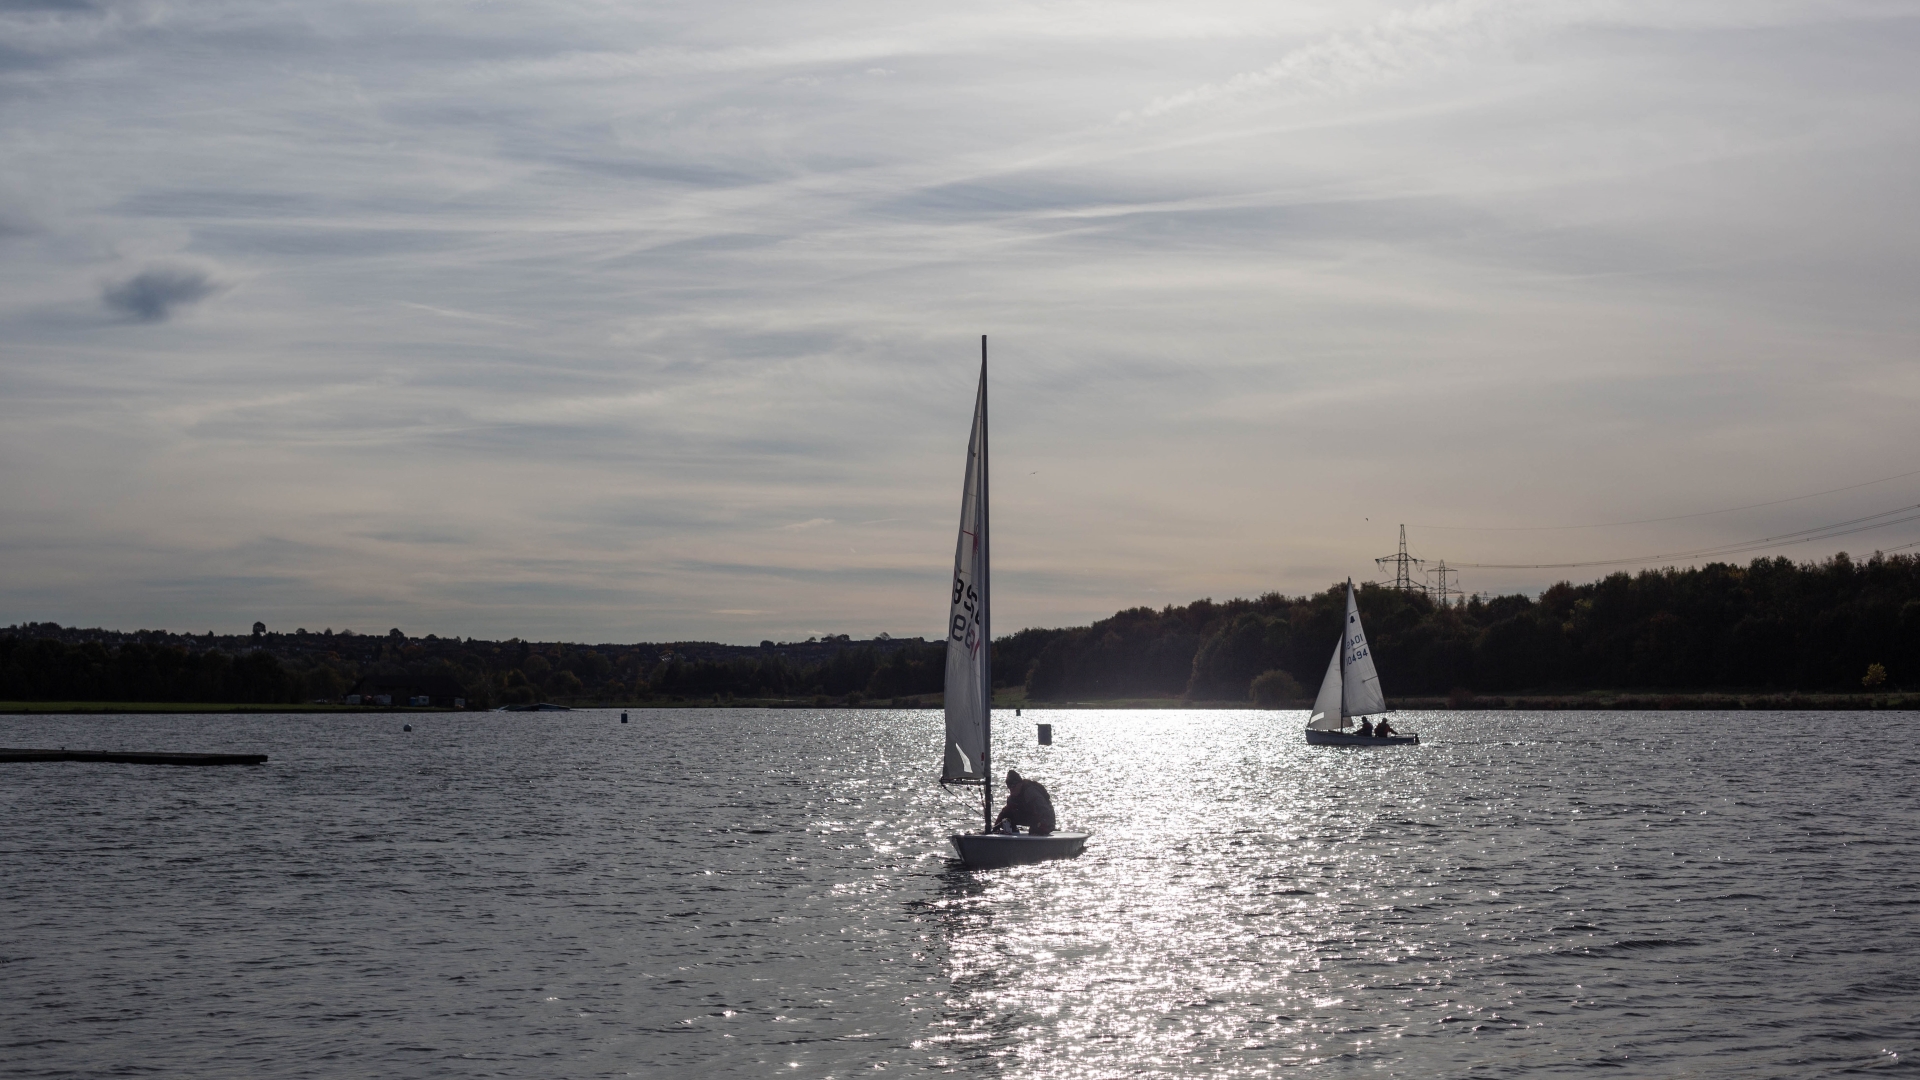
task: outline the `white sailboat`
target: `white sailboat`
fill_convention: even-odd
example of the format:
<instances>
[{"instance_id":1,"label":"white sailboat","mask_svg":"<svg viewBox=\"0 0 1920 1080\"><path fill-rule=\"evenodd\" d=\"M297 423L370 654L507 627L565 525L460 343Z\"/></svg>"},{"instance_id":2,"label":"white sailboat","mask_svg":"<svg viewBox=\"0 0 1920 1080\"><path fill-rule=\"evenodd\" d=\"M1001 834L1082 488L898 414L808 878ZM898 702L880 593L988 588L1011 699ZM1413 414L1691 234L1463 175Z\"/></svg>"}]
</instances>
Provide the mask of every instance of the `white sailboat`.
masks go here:
<instances>
[{"instance_id":1,"label":"white sailboat","mask_svg":"<svg viewBox=\"0 0 1920 1080\"><path fill-rule=\"evenodd\" d=\"M968 868L985 869L1079 856L1089 834L1058 832L1042 836L990 832L993 824L991 711L992 699L990 611L991 606L987 365L987 339L983 334L980 378L970 438L952 585L945 680L945 743L941 783L981 787L983 804L983 829L977 833L954 833L949 841Z\"/></svg>"},{"instance_id":2,"label":"white sailboat","mask_svg":"<svg viewBox=\"0 0 1920 1080\"><path fill-rule=\"evenodd\" d=\"M1385 698L1360 619L1355 591L1350 580L1347 584L1347 604L1342 633L1309 716L1305 732L1308 745L1376 746L1418 744L1419 736L1413 733L1373 736L1351 731L1354 719L1387 712Z\"/></svg>"}]
</instances>

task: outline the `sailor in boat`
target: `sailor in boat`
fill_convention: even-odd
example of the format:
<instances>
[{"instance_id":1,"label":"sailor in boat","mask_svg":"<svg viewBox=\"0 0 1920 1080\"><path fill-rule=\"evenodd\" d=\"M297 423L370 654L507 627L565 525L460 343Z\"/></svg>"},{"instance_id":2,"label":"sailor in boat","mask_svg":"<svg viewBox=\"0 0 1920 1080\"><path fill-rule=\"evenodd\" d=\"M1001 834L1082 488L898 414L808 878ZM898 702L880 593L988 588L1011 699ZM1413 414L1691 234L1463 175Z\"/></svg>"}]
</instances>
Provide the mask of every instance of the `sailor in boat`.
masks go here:
<instances>
[{"instance_id":1,"label":"sailor in boat","mask_svg":"<svg viewBox=\"0 0 1920 1080\"><path fill-rule=\"evenodd\" d=\"M1019 833L1019 826L1026 826L1030 835L1043 836L1053 833L1056 825L1055 814L1048 791L1040 783L1023 778L1017 771L1009 769L1006 778L1008 797L994 824L994 832Z\"/></svg>"},{"instance_id":2,"label":"sailor in boat","mask_svg":"<svg viewBox=\"0 0 1920 1080\"><path fill-rule=\"evenodd\" d=\"M1362 716L1358 734L1364 737L1373 737L1376 733L1373 723L1368 719Z\"/></svg>"},{"instance_id":3,"label":"sailor in boat","mask_svg":"<svg viewBox=\"0 0 1920 1080\"><path fill-rule=\"evenodd\" d=\"M1374 727L1374 735L1378 737L1386 737L1397 733L1391 726L1386 717L1382 717L1378 724Z\"/></svg>"}]
</instances>

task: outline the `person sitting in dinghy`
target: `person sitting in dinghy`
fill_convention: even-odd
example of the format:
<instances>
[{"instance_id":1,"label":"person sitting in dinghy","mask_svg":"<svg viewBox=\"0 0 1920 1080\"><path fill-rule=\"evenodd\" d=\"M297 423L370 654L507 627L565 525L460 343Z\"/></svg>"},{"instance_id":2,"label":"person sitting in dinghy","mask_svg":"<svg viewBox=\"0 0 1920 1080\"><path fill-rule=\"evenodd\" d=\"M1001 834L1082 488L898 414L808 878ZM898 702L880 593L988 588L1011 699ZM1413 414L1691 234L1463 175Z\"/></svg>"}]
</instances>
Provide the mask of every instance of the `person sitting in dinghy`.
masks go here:
<instances>
[{"instance_id":1,"label":"person sitting in dinghy","mask_svg":"<svg viewBox=\"0 0 1920 1080\"><path fill-rule=\"evenodd\" d=\"M994 831L1018 832L1018 826L1026 826L1030 834L1038 836L1052 834L1056 824L1054 810L1047 790L1038 782L1025 779L1015 770L1009 770L1006 777L1008 797L994 824Z\"/></svg>"},{"instance_id":2,"label":"person sitting in dinghy","mask_svg":"<svg viewBox=\"0 0 1920 1080\"><path fill-rule=\"evenodd\" d=\"M1375 729L1373 723L1369 719L1362 717L1358 734L1364 737L1373 737L1375 734Z\"/></svg>"},{"instance_id":3,"label":"person sitting in dinghy","mask_svg":"<svg viewBox=\"0 0 1920 1080\"><path fill-rule=\"evenodd\" d=\"M1378 737L1386 737L1397 733L1391 726L1387 719L1384 716L1374 729L1374 734Z\"/></svg>"}]
</instances>

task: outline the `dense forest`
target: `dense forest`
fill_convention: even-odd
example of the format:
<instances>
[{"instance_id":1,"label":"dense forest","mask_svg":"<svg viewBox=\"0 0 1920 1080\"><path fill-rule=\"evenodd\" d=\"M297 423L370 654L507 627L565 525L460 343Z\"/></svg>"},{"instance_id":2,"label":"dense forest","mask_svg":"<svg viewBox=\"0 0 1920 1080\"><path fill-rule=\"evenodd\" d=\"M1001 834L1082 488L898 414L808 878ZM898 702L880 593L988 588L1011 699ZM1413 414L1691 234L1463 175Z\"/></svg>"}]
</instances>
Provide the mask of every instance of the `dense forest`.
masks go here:
<instances>
[{"instance_id":1,"label":"dense forest","mask_svg":"<svg viewBox=\"0 0 1920 1080\"><path fill-rule=\"evenodd\" d=\"M1728 690L1857 691L1920 684L1920 557L1899 555L1856 562L1842 553L1824 562L1797 565L1784 558L1613 575L1587 585L1557 584L1538 597L1499 596L1440 607L1423 594L1363 585L1357 595L1371 648L1389 695L1602 690ZM1338 586L1312 597L1263 596L1258 599L1123 611L1090 627L1065 632L1042 649L1026 675L1027 696L1036 700L1172 696L1201 700L1245 700L1255 677L1277 670L1294 696L1318 687L1340 633L1345 590Z\"/></svg>"},{"instance_id":2,"label":"dense forest","mask_svg":"<svg viewBox=\"0 0 1920 1080\"><path fill-rule=\"evenodd\" d=\"M1801 565L1782 558L1615 575L1585 585L1560 583L1538 596L1477 597L1441 607L1421 593L1362 586L1358 602L1388 695L1603 690L1891 690L1920 684L1920 557L1877 555L1861 563L1844 555ZM882 637L860 642L841 635L793 643L577 645L320 631L227 636L88 630L31 623L0 630L0 701L338 702L359 680L446 676L465 689L469 708L515 703L722 703L738 700L841 703L936 701L944 679L944 642ZM1317 687L1340 631L1344 586L1318 593L1126 610L1087 627L1025 630L994 641L994 684L1038 701L1162 698L1229 701L1296 701Z\"/></svg>"},{"instance_id":3,"label":"dense forest","mask_svg":"<svg viewBox=\"0 0 1920 1080\"><path fill-rule=\"evenodd\" d=\"M944 676L944 643L885 638L856 642L844 635L754 647L702 643L593 645L407 636L396 628L383 636L299 630L287 635L258 629L252 636L182 635L156 631L119 632L30 624L0 630L0 700L250 703L338 702L359 683L447 677L460 686L470 709L545 701L560 703L724 702L736 698L858 703L871 693L891 700L940 692Z\"/></svg>"}]
</instances>

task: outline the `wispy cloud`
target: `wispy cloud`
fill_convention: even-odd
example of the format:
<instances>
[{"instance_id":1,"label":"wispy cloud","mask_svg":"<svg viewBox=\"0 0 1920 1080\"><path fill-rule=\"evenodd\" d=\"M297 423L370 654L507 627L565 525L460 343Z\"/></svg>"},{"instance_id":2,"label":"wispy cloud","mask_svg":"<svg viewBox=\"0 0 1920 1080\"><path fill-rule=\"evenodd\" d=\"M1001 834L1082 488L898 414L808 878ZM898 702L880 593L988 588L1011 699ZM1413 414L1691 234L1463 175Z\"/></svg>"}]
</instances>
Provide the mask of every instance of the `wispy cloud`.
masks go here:
<instances>
[{"instance_id":1,"label":"wispy cloud","mask_svg":"<svg viewBox=\"0 0 1920 1080\"><path fill-rule=\"evenodd\" d=\"M1920 19L1874 3L1441 0L1295 4L987 3L952 10L824 4L495 5L450 18L434 7L267 0L249 4L13 4L0 9L0 528L0 601L21 617L135 625L406 625L445 633L747 639L938 627L981 332L992 334L998 617L1005 628L1083 620L1129 604L1325 586L1392 548L1397 520L1515 525L1659 517L1884 476L1920 397L1910 307L1920 227L1907 212L1920 98ZM1476 563L1570 561L1608 551L1511 548L1417 550ZM1683 550L1713 542L1682 520L1632 550ZM1540 585L1489 573L1473 590ZM1736 522L1738 539L1798 526Z\"/></svg>"},{"instance_id":2,"label":"wispy cloud","mask_svg":"<svg viewBox=\"0 0 1920 1080\"><path fill-rule=\"evenodd\" d=\"M406 301L401 301L403 306L433 314L445 318L515 327L524 329L533 327L535 324L478 313L454 310Z\"/></svg>"},{"instance_id":3,"label":"wispy cloud","mask_svg":"<svg viewBox=\"0 0 1920 1080\"><path fill-rule=\"evenodd\" d=\"M1466 60L1476 51L1495 44L1513 32L1517 14L1538 11L1536 6L1519 6L1503 0L1450 0L1406 10L1391 11L1375 21L1330 35L1297 48L1265 66L1157 98L1138 111L1139 116L1154 117L1198 105L1283 86L1301 94L1327 94L1347 92L1411 74L1419 68ZM1563 18L1575 12L1563 6L1556 13ZM1122 113L1122 120L1133 119L1134 112Z\"/></svg>"}]
</instances>

